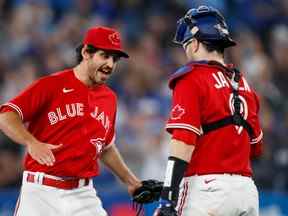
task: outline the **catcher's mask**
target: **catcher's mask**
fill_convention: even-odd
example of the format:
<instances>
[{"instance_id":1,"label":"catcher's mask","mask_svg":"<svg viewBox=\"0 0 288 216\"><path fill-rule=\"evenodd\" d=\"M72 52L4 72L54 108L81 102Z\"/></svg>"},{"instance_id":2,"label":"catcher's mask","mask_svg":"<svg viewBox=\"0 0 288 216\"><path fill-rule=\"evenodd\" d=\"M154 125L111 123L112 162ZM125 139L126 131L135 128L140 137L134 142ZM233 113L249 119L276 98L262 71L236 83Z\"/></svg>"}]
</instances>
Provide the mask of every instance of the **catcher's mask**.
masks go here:
<instances>
[{"instance_id":1,"label":"catcher's mask","mask_svg":"<svg viewBox=\"0 0 288 216\"><path fill-rule=\"evenodd\" d=\"M237 45L236 44L231 37L226 23L224 18L218 10L212 7L204 6L199 6L197 9L193 8L188 11L185 16L178 20L177 24L177 28L173 42L183 45L187 42L192 38L195 38L200 41L209 43L214 44L220 44L224 48Z\"/></svg>"}]
</instances>

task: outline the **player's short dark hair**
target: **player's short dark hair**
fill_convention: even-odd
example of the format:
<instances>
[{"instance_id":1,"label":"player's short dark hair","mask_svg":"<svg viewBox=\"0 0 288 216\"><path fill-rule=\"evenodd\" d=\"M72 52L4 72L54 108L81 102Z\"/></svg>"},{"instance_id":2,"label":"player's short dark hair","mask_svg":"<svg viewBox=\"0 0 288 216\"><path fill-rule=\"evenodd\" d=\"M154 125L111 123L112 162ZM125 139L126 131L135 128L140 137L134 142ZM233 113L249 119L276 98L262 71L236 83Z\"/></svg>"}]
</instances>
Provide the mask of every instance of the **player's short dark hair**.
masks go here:
<instances>
[{"instance_id":1,"label":"player's short dark hair","mask_svg":"<svg viewBox=\"0 0 288 216\"><path fill-rule=\"evenodd\" d=\"M77 63L80 64L78 63L82 62L83 58L82 53L81 53L84 46L84 44L80 44L76 49L76 55ZM93 54L97 52L100 49L98 49L91 45L87 45L86 52L90 53L88 54Z\"/></svg>"},{"instance_id":2,"label":"player's short dark hair","mask_svg":"<svg viewBox=\"0 0 288 216\"><path fill-rule=\"evenodd\" d=\"M224 46L220 43L221 44L217 43L212 43L204 41L201 41L201 42L204 46L208 52L212 52L216 51L218 53L222 55L224 55L224 50L225 50Z\"/></svg>"}]
</instances>

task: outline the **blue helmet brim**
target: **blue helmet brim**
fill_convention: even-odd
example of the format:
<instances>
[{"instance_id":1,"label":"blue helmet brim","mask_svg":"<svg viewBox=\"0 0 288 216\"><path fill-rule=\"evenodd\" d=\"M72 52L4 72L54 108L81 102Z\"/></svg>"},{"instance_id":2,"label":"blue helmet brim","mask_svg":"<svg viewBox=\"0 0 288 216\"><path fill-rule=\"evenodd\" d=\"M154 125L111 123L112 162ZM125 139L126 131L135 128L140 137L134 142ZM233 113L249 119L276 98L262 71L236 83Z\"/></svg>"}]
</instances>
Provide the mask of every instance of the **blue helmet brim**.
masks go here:
<instances>
[{"instance_id":1,"label":"blue helmet brim","mask_svg":"<svg viewBox=\"0 0 288 216\"><path fill-rule=\"evenodd\" d=\"M177 23L177 27L173 41L175 43L183 45L186 41L193 37L192 33L191 32L189 27L185 21L184 18L181 18Z\"/></svg>"}]
</instances>

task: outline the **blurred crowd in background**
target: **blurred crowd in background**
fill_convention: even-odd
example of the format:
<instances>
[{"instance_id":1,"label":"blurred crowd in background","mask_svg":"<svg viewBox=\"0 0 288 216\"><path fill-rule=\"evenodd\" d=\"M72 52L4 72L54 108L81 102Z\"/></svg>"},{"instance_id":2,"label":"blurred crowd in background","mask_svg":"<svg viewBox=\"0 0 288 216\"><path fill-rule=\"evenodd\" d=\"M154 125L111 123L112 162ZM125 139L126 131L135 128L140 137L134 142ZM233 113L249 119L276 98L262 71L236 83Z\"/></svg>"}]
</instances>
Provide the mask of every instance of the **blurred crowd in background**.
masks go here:
<instances>
[{"instance_id":1,"label":"blurred crowd in background","mask_svg":"<svg viewBox=\"0 0 288 216\"><path fill-rule=\"evenodd\" d=\"M207 4L218 8L224 15L238 45L226 52L226 63L232 62L244 72L250 85L258 92L261 102L261 121L264 132L265 153L262 158L253 162L256 184L263 190L288 192L288 145L287 141L288 125L288 0L282 0L184 0L50 0L0 0L0 103L4 103L36 79L63 69L73 67L76 63L75 49L81 42L83 36L88 27L102 25L113 27L119 30L124 38L125 46L131 58L120 62L109 84L118 94L117 144L126 162L139 177L163 179L168 152L168 135L164 129L170 106L170 91L167 85L168 76L186 61L183 50L172 43L177 20L191 7ZM20 186L22 167L21 160L25 150L19 145L14 144L1 134L0 141L0 187ZM104 168L102 176L119 185Z\"/></svg>"}]
</instances>

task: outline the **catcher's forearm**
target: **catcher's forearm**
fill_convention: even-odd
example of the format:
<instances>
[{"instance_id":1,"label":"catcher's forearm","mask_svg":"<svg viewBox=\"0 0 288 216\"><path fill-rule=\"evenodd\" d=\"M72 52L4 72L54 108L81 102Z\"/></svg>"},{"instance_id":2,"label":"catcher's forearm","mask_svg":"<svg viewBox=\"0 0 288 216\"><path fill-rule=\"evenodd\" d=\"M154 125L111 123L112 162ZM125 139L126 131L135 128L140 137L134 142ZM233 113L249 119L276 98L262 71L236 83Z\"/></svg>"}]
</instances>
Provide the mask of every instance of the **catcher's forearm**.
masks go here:
<instances>
[{"instance_id":1,"label":"catcher's forearm","mask_svg":"<svg viewBox=\"0 0 288 216\"><path fill-rule=\"evenodd\" d=\"M103 152L101 156L101 161L117 176L118 176L121 181L127 185L132 185L137 183L134 182L139 182L139 181L136 176L132 173L125 163L120 154L118 150L115 145L116 144L112 144L111 147L110 147Z\"/></svg>"},{"instance_id":2,"label":"catcher's forearm","mask_svg":"<svg viewBox=\"0 0 288 216\"><path fill-rule=\"evenodd\" d=\"M17 113L10 111L12 112L8 112L0 113L0 128L3 132L6 135L15 142L19 144L26 145L30 143L35 141L36 139L25 127Z\"/></svg>"},{"instance_id":3,"label":"catcher's forearm","mask_svg":"<svg viewBox=\"0 0 288 216\"><path fill-rule=\"evenodd\" d=\"M193 146L195 145L189 145L179 140L173 139L171 140L170 149L170 156L172 156L180 159L185 161L189 163L191 159L191 157L195 147Z\"/></svg>"},{"instance_id":4,"label":"catcher's forearm","mask_svg":"<svg viewBox=\"0 0 288 216\"><path fill-rule=\"evenodd\" d=\"M183 177L189 162L194 149L194 146L185 144L184 142L178 140L172 139L171 144L171 149L170 156L168 160L165 177L163 191L162 189L161 197L163 200L167 200L172 201L175 206L177 204L179 189L179 185Z\"/></svg>"}]
</instances>

